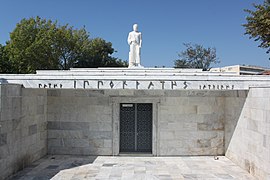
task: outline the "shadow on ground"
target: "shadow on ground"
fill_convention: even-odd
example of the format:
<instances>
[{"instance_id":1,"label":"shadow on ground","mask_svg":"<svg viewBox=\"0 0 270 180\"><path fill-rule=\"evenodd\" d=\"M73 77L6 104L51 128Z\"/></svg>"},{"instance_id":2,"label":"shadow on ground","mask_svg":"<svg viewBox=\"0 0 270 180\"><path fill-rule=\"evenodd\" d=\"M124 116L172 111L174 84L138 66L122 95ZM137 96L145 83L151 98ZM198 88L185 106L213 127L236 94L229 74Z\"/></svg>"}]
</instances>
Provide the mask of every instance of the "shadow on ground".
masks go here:
<instances>
[{"instance_id":1,"label":"shadow on ground","mask_svg":"<svg viewBox=\"0 0 270 180\"><path fill-rule=\"evenodd\" d=\"M47 180L52 178L53 177L62 170L70 169L84 165L93 163L97 157L98 156L62 156L57 156L47 155L47 156L37 161L36 161L31 165L20 171L13 176L8 179L13 180Z\"/></svg>"}]
</instances>

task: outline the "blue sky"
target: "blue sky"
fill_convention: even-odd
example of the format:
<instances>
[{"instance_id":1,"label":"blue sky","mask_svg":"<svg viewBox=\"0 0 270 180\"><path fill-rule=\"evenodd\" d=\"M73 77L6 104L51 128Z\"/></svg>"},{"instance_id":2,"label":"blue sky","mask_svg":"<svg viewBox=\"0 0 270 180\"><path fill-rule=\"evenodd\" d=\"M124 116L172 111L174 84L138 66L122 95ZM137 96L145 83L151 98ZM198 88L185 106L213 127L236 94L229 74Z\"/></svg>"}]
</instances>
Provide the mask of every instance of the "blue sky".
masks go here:
<instances>
[{"instance_id":1,"label":"blue sky","mask_svg":"<svg viewBox=\"0 0 270 180\"><path fill-rule=\"evenodd\" d=\"M77 28L82 28L84 25L92 38L99 37L111 42L117 52L112 55L127 61L129 48L127 41L128 32L132 30L132 25L137 22L140 30L143 36L142 53L142 64L147 67L160 66L172 67L178 52L185 50L183 43L193 43L201 44L206 47L216 47L218 56L221 62L218 66L224 66L238 64L254 65L270 67L269 55L265 54L266 50L258 48L258 42L249 39L241 25L246 22L245 18L248 14L242 9L253 9L252 3L262 4L263 0L227 0L223 1L219 0L41 0L0 0L0 43L3 44L9 39L9 34L21 19L38 16L48 19L56 20L62 25L67 23Z\"/></svg>"}]
</instances>

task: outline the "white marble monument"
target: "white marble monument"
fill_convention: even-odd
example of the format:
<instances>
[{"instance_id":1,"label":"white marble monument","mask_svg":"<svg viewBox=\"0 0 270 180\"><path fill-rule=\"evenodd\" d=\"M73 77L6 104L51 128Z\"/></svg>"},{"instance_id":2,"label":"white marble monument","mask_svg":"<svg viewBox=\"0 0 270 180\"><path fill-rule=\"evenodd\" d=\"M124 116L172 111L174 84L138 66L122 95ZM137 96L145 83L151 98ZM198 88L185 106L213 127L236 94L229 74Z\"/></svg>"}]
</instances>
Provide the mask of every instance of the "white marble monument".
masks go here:
<instances>
[{"instance_id":1,"label":"white marble monument","mask_svg":"<svg viewBox=\"0 0 270 180\"><path fill-rule=\"evenodd\" d=\"M144 67L141 64L140 59L142 40L142 36L141 32L138 32L138 26L139 25L135 24L133 26L133 31L129 33L128 38L128 44L130 45L129 60L129 68L140 67Z\"/></svg>"}]
</instances>

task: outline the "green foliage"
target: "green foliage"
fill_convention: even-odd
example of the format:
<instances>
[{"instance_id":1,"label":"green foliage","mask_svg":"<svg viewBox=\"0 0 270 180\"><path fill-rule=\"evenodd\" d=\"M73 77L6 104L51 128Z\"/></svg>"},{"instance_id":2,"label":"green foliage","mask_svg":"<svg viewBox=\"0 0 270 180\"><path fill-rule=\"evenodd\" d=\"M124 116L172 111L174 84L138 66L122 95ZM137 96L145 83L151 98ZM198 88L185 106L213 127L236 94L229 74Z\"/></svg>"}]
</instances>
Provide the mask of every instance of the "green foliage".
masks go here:
<instances>
[{"instance_id":1,"label":"green foliage","mask_svg":"<svg viewBox=\"0 0 270 180\"><path fill-rule=\"evenodd\" d=\"M55 42L55 35L57 30L56 23L52 23L52 21L47 21L38 17L36 18L24 19L19 23L17 25L13 32L10 35L10 40L11 41L7 42L6 49L9 58L14 65L15 69L15 73L34 73L36 69L58 69L58 53L54 50Z\"/></svg>"},{"instance_id":2,"label":"green foliage","mask_svg":"<svg viewBox=\"0 0 270 180\"><path fill-rule=\"evenodd\" d=\"M42 19L39 17L36 18L24 19L19 23L10 35L10 41L8 41L5 49L9 58L14 66L14 73L35 73L36 70L47 69L68 69L72 67L96 67L109 65L122 66L126 65L121 63L122 61L110 56L114 51L111 43L100 38L92 39L89 38L89 34L84 28L80 29L75 29L67 24L63 26L58 25L57 22L53 22L50 20Z\"/></svg>"},{"instance_id":3,"label":"green foliage","mask_svg":"<svg viewBox=\"0 0 270 180\"><path fill-rule=\"evenodd\" d=\"M59 54L59 63L60 69L70 69L70 68L75 66L78 62L83 61L87 54L88 53L90 53L89 49L91 49L91 41L87 32L84 28L79 30L73 30L73 28L67 25L65 26L60 27L56 33L56 37L58 38L58 41L56 41L55 49Z\"/></svg>"},{"instance_id":4,"label":"green foliage","mask_svg":"<svg viewBox=\"0 0 270 180\"><path fill-rule=\"evenodd\" d=\"M270 52L270 0L266 1L261 5L252 4L255 8L255 11L249 10L245 10L249 15L250 16L246 17L247 23L242 26L244 26L246 31L245 34L249 35L250 38L254 38L256 40L254 41L259 41L260 43L259 47L268 49L267 50L267 54L268 53Z\"/></svg>"},{"instance_id":5,"label":"green foliage","mask_svg":"<svg viewBox=\"0 0 270 180\"><path fill-rule=\"evenodd\" d=\"M0 45L0 73L12 73L13 71L13 67L11 62L8 58L5 50L5 46Z\"/></svg>"},{"instance_id":6,"label":"green foliage","mask_svg":"<svg viewBox=\"0 0 270 180\"><path fill-rule=\"evenodd\" d=\"M178 54L179 59L175 60L174 63L175 67L178 68L197 68L205 70L209 70L210 69L212 64L216 64L219 63L219 62L216 55L216 49L214 48L205 48L201 45L195 44L194 45L185 43L184 46L186 46L187 49L184 51Z\"/></svg>"},{"instance_id":7,"label":"green foliage","mask_svg":"<svg viewBox=\"0 0 270 180\"><path fill-rule=\"evenodd\" d=\"M107 42L104 40L100 38L90 39L90 44L89 48L85 50L84 54L84 58L77 62L75 66L76 67L87 67L91 68L102 67L124 67L128 66L127 62L125 61L120 60L110 56L116 51L112 48L112 44L111 42Z\"/></svg>"}]
</instances>

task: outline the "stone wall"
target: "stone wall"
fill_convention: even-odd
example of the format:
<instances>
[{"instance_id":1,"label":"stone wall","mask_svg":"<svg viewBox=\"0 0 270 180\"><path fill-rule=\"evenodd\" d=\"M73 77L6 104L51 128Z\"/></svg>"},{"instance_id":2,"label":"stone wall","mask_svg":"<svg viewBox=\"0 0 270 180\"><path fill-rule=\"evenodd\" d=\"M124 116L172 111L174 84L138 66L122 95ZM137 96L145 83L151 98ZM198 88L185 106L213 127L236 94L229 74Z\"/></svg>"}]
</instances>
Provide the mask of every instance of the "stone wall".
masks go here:
<instances>
[{"instance_id":1,"label":"stone wall","mask_svg":"<svg viewBox=\"0 0 270 180\"><path fill-rule=\"evenodd\" d=\"M154 103L153 120L153 128L157 127L153 132L153 154L162 156L183 155L224 155L232 134L235 127L234 122L237 122L248 91L217 91L167 90L82 90L66 89L58 90L48 89L48 154L55 154L96 155L119 155L119 103ZM112 125L114 121L117 125Z\"/></svg>"},{"instance_id":2,"label":"stone wall","mask_svg":"<svg viewBox=\"0 0 270 180\"><path fill-rule=\"evenodd\" d=\"M225 99L225 105L224 110L225 114L225 123L224 121L225 129L225 152L227 151L229 144L233 135L234 131L239 119L243 109L244 105L246 101L246 96L247 98L248 91L236 91L236 95L231 97L227 96Z\"/></svg>"},{"instance_id":3,"label":"stone wall","mask_svg":"<svg viewBox=\"0 0 270 180\"><path fill-rule=\"evenodd\" d=\"M103 90L96 91L94 90L66 90L48 90L48 154L61 154L84 155L112 155L112 106L109 100L109 96L105 95Z\"/></svg>"},{"instance_id":4,"label":"stone wall","mask_svg":"<svg viewBox=\"0 0 270 180\"><path fill-rule=\"evenodd\" d=\"M11 84L7 85L0 85L0 93L1 97L0 102L1 109L0 114L1 115L0 122L0 179L3 179L7 177L30 164L34 161L39 159L43 156L47 154L47 146L46 113L47 97L46 90L38 89L26 89L21 87L21 85L14 85Z\"/></svg>"},{"instance_id":5,"label":"stone wall","mask_svg":"<svg viewBox=\"0 0 270 180\"><path fill-rule=\"evenodd\" d=\"M252 174L260 179L270 179L270 173L269 169L270 165L270 88L251 88L238 121L227 150L225 155L229 158L234 162Z\"/></svg>"},{"instance_id":6,"label":"stone wall","mask_svg":"<svg viewBox=\"0 0 270 180\"><path fill-rule=\"evenodd\" d=\"M225 155L255 176L264 179L270 178L266 167L270 167L270 143L270 108L270 88L252 88L249 93L241 90L221 91L197 90L112 90L68 89L26 89L18 85L0 85L1 102L0 135L0 177L6 177L36 160L47 154L96 155L119 155L119 103L153 103L153 154L160 156L187 155Z\"/></svg>"},{"instance_id":7,"label":"stone wall","mask_svg":"<svg viewBox=\"0 0 270 180\"><path fill-rule=\"evenodd\" d=\"M158 126L159 132L159 143L158 147L159 155L224 155L227 138L230 138L233 126L226 126L227 122L227 118L236 121L242 108L241 103L246 97L246 91L185 91L171 92L169 91L163 101L161 101L158 112L159 112ZM226 109L231 110L227 113Z\"/></svg>"}]
</instances>

